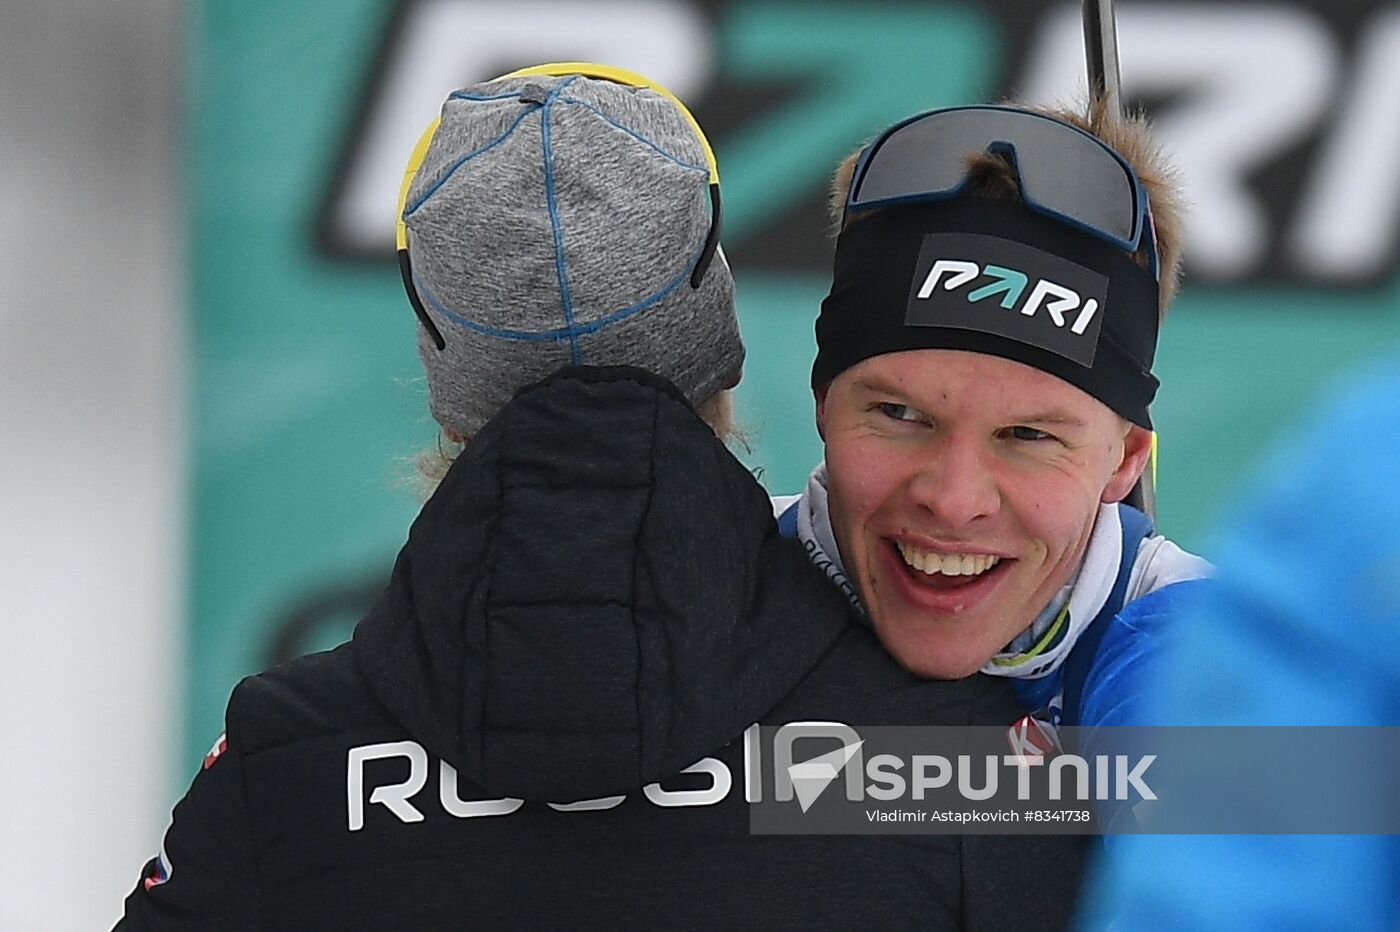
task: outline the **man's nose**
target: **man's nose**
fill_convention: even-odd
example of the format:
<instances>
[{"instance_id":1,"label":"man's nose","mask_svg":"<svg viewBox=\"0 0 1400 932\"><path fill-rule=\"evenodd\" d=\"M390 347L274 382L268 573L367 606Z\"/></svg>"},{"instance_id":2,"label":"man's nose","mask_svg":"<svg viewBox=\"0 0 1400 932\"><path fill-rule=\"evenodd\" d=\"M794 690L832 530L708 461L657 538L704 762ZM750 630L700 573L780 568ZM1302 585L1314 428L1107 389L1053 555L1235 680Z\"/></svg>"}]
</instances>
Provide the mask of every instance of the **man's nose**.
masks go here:
<instances>
[{"instance_id":1,"label":"man's nose","mask_svg":"<svg viewBox=\"0 0 1400 932\"><path fill-rule=\"evenodd\" d=\"M995 514L1001 503L1001 496L992 471L976 441L969 438L944 437L930 449L909 484L909 493L915 503L929 512L938 526L951 530L967 526L981 518Z\"/></svg>"}]
</instances>

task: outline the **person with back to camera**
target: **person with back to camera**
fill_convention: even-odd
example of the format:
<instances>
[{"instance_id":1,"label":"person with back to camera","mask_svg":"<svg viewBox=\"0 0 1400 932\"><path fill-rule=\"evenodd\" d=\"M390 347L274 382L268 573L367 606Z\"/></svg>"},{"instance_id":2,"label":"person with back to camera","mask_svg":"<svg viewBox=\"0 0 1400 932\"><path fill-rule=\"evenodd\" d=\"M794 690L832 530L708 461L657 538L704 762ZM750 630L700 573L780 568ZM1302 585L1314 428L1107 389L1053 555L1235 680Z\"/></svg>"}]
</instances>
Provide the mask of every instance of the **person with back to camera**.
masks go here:
<instances>
[{"instance_id":1,"label":"person with back to camera","mask_svg":"<svg viewBox=\"0 0 1400 932\"><path fill-rule=\"evenodd\" d=\"M743 361L729 269L718 246L718 176L708 145L680 103L633 74L578 63L524 71L453 93L409 166L399 239L435 419L464 447L415 521L383 595L348 643L243 680L230 697L225 727L127 904L119 929L780 928L1052 929L1066 924L1085 846L1077 838L969 836L767 836L749 834L747 800L766 774L748 768L753 723L1009 724L1021 708L1007 680L982 676L927 683L894 662L795 543L779 536L767 495L718 438ZM1030 876L1042 894L1008 896Z\"/></svg>"}]
</instances>

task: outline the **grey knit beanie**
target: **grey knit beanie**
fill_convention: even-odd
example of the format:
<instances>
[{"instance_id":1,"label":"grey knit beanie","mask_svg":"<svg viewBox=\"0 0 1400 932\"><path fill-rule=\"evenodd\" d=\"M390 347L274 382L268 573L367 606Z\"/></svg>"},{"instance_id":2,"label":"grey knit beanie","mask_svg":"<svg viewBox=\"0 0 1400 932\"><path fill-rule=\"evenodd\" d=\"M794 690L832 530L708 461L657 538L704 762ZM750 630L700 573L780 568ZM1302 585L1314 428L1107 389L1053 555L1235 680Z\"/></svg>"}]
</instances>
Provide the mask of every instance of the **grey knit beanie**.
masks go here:
<instances>
[{"instance_id":1,"label":"grey knit beanie","mask_svg":"<svg viewBox=\"0 0 1400 932\"><path fill-rule=\"evenodd\" d=\"M521 388L567 364L639 366L670 379L694 405L738 381L745 355L735 319L731 272L719 252L696 288L689 281L710 227L707 167L703 147L683 113L668 99L652 91L580 76L527 76L480 84L452 93L443 106L440 126L409 189L404 211L415 288L447 345L441 350L420 325L418 349L426 369L433 417L446 428L470 437Z\"/></svg>"}]
</instances>

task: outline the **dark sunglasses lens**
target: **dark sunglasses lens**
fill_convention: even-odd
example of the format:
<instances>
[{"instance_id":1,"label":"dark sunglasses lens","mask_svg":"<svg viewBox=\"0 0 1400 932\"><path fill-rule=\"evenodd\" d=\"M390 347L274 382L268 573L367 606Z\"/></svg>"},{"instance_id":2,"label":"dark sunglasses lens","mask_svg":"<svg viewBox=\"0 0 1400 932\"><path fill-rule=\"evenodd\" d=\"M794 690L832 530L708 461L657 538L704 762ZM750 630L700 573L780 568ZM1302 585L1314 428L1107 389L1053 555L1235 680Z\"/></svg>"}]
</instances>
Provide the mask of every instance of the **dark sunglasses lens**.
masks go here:
<instances>
[{"instance_id":1,"label":"dark sunglasses lens","mask_svg":"<svg viewBox=\"0 0 1400 932\"><path fill-rule=\"evenodd\" d=\"M944 195L954 193L962 184L966 175L964 155L971 151L982 151L985 146L969 148L970 135L962 112L952 111L918 119L899 128L883 139L866 164L852 201L856 206L921 195Z\"/></svg>"},{"instance_id":2,"label":"dark sunglasses lens","mask_svg":"<svg viewBox=\"0 0 1400 932\"><path fill-rule=\"evenodd\" d=\"M1057 121L1017 111L967 109L938 112L916 120L892 132L869 159L852 198L855 207L894 199L952 195L964 184L968 157L991 150L1013 155L1021 176L1024 197L1037 207L1126 243L1137 242L1139 210L1136 187L1126 167L1105 147L1091 137Z\"/></svg>"},{"instance_id":3,"label":"dark sunglasses lens","mask_svg":"<svg viewBox=\"0 0 1400 932\"><path fill-rule=\"evenodd\" d=\"M1026 198L1038 206L1128 243L1137 242L1139 209L1136 186L1127 169L1106 148L1075 130L1043 121L1050 131L1038 126L1017 146L1019 167Z\"/></svg>"}]
</instances>

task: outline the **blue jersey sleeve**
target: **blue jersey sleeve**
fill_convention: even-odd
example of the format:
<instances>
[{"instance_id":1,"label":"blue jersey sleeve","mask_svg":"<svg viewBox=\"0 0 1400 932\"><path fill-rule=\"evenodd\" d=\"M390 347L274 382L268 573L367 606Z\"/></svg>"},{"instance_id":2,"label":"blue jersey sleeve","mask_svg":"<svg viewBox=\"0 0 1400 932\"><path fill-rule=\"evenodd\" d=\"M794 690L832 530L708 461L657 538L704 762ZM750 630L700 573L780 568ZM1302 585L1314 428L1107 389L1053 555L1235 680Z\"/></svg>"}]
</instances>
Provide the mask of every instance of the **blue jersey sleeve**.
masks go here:
<instances>
[{"instance_id":1,"label":"blue jersey sleeve","mask_svg":"<svg viewBox=\"0 0 1400 932\"><path fill-rule=\"evenodd\" d=\"M1151 697L1157 694L1157 683L1162 678L1161 659L1175 629L1175 622L1214 582L1208 578L1174 583L1130 603L1111 619L1085 677L1077 724L1085 728L1166 724L1163 710L1153 707Z\"/></svg>"}]
</instances>

